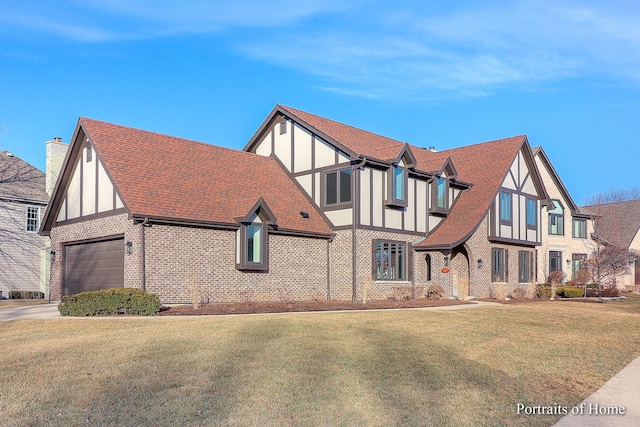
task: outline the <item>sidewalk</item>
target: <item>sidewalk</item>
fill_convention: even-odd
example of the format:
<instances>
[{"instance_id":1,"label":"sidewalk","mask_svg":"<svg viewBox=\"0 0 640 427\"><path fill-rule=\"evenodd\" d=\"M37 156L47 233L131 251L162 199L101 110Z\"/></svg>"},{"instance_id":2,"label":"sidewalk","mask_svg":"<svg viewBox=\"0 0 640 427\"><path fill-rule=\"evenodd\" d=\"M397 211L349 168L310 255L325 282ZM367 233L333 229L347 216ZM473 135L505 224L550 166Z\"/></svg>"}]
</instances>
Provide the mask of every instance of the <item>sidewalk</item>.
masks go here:
<instances>
[{"instance_id":1,"label":"sidewalk","mask_svg":"<svg viewBox=\"0 0 640 427\"><path fill-rule=\"evenodd\" d=\"M23 319L52 319L60 316L56 303L50 303L48 304L42 304L18 306L6 307L2 307L0 310L0 322L5 321Z\"/></svg>"},{"instance_id":2,"label":"sidewalk","mask_svg":"<svg viewBox=\"0 0 640 427\"><path fill-rule=\"evenodd\" d=\"M640 426L640 357L634 360L621 371L613 377L594 393L572 409L579 414L575 415L569 413L553 426L561 427L588 427L592 426L603 427L611 426L620 427L635 427ZM619 414L624 411L624 415Z\"/></svg>"}]
</instances>

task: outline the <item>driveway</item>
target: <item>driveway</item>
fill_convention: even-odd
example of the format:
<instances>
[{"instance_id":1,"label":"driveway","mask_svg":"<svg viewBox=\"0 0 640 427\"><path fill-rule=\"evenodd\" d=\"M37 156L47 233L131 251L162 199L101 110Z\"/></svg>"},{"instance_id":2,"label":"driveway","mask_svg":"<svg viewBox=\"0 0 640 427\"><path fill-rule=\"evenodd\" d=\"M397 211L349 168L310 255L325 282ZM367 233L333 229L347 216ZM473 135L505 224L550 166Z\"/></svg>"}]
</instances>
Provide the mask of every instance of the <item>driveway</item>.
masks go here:
<instances>
[{"instance_id":1,"label":"driveway","mask_svg":"<svg viewBox=\"0 0 640 427\"><path fill-rule=\"evenodd\" d=\"M0 307L0 322L4 321L24 319L50 319L60 317L59 312L55 303L51 303L49 304L23 305L23 306Z\"/></svg>"}]
</instances>

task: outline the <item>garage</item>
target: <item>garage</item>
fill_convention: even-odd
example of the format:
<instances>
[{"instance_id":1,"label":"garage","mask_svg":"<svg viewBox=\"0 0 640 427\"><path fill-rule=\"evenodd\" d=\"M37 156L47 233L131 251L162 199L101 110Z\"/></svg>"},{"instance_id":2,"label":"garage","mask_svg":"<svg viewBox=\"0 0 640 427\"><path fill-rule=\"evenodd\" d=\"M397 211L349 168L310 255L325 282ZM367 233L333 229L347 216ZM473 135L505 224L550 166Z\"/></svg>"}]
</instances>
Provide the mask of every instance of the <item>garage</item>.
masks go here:
<instances>
[{"instance_id":1,"label":"garage","mask_svg":"<svg viewBox=\"0 0 640 427\"><path fill-rule=\"evenodd\" d=\"M65 265L63 295L69 295L83 292L124 286L124 238L115 238L113 239L82 243L65 246Z\"/></svg>"}]
</instances>

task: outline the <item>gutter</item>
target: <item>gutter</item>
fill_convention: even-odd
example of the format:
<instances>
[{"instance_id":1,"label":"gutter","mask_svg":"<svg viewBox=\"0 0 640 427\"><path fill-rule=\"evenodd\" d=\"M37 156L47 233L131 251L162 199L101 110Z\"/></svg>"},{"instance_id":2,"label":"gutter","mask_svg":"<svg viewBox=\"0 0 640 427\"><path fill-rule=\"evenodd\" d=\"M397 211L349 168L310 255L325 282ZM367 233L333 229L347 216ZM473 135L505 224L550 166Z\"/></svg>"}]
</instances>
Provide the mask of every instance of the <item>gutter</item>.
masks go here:
<instances>
[{"instance_id":1,"label":"gutter","mask_svg":"<svg viewBox=\"0 0 640 427\"><path fill-rule=\"evenodd\" d=\"M141 277L142 283L141 287L143 291L146 291L146 248L145 229L150 226L148 217L147 216L141 224Z\"/></svg>"}]
</instances>

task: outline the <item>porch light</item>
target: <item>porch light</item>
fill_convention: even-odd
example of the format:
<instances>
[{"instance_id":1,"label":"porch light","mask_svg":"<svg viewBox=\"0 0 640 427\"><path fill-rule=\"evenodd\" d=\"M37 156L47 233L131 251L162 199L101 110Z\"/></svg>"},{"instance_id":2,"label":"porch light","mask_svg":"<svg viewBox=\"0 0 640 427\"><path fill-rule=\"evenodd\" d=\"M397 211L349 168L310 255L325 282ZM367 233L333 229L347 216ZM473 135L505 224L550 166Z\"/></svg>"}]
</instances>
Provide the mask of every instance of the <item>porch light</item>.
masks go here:
<instances>
[{"instance_id":1,"label":"porch light","mask_svg":"<svg viewBox=\"0 0 640 427\"><path fill-rule=\"evenodd\" d=\"M566 259L566 263L568 267L571 263L571 260L570 259Z\"/></svg>"},{"instance_id":2,"label":"porch light","mask_svg":"<svg viewBox=\"0 0 640 427\"><path fill-rule=\"evenodd\" d=\"M480 269L483 267L483 261L482 259L478 259L477 264L477 268Z\"/></svg>"},{"instance_id":3,"label":"porch light","mask_svg":"<svg viewBox=\"0 0 640 427\"><path fill-rule=\"evenodd\" d=\"M449 256L446 256L445 254L444 259L444 265L445 267L449 267Z\"/></svg>"},{"instance_id":4,"label":"porch light","mask_svg":"<svg viewBox=\"0 0 640 427\"><path fill-rule=\"evenodd\" d=\"M50 250L49 254L50 260L51 263L55 262L56 256L56 251L54 250Z\"/></svg>"},{"instance_id":5,"label":"porch light","mask_svg":"<svg viewBox=\"0 0 640 427\"><path fill-rule=\"evenodd\" d=\"M125 245L125 250L127 255L131 255L132 253L132 243L131 241L127 241Z\"/></svg>"}]
</instances>

